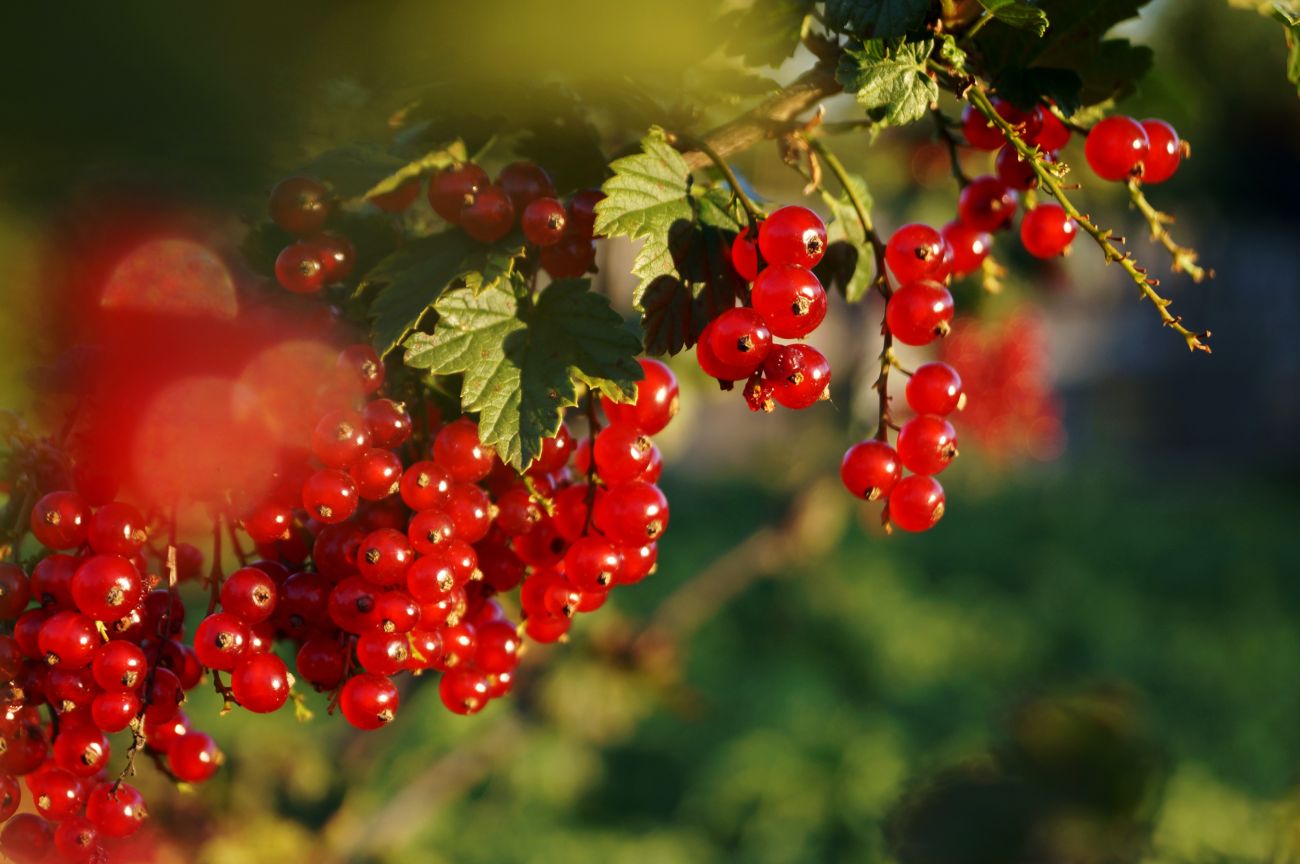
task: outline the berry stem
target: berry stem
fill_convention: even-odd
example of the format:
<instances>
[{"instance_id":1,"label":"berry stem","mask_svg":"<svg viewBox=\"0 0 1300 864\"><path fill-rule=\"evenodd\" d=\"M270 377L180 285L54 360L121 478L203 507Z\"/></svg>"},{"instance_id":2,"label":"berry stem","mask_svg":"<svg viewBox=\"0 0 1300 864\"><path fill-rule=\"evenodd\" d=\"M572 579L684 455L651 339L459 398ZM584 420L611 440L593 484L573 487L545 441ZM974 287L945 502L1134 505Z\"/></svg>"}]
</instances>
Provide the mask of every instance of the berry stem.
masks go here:
<instances>
[{"instance_id":1,"label":"berry stem","mask_svg":"<svg viewBox=\"0 0 1300 864\"><path fill-rule=\"evenodd\" d=\"M1165 227L1175 221L1173 217L1158 210L1148 201L1137 178L1130 178L1127 184L1132 202L1147 221L1150 227L1152 240L1161 244L1169 253L1172 259L1172 270L1177 273L1184 272L1196 283L1202 282L1208 274L1212 279L1213 270L1208 271L1197 263L1198 253L1193 249L1179 245Z\"/></svg>"},{"instance_id":2,"label":"berry stem","mask_svg":"<svg viewBox=\"0 0 1300 864\"><path fill-rule=\"evenodd\" d=\"M227 512L226 517L226 526L228 538L232 549L241 567L246 565L248 560L247 554L243 548L238 536L236 528L236 522Z\"/></svg>"},{"instance_id":3,"label":"berry stem","mask_svg":"<svg viewBox=\"0 0 1300 864\"><path fill-rule=\"evenodd\" d=\"M885 263L886 246L876 232L868 210L857 193L841 161L823 142L816 138L809 138L809 143L814 151L829 168L849 199L862 228L864 236L872 248L876 265L876 274L872 284L879 292L887 305L892 294ZM879 418L875 438L881 441L887 441L891 422L889 408L888 381L890 369L899 365L893 350L893 335L882 313L881 331L883 339L882 348L879 358L879 372L873 386L879 396Z\"/></svg>"},{"instance_id":4,"label":"berry stem","mask_svg":"<svg viewBox=\"0 0 1300 864\"><path fill-rule=\"evenodd\" d=\"M739 180L727 162L710 143L704 140L669 132L668 140L691 150L697 150L705 154L720 171L730 186L733 197L739 201L745 210L751 225L756 225L763 217L763 213L745 192Z\"/></svg>"},{"instance_id":5,"label":"berry stem","mask_svg":"<svg viewBox=\"0 0 1300 864\"><path fill-rule=\"evenodd\" d=\"M1138 265L1130 253L1120 251L1112 241L1113 231L1100 229L1068 199L1057 176L1049 169L1037 148L1027 144L1009 123L997 113L982 84L973 81L962 94L966 100L1002 131L1007 140L1032 167L1043 188L1055 197L1062 207L1095 241L1102 250L1108 262L1117 262L1155 307L1163 323L1183 337L1189 349L1210 352L1210 347L1204 340L1210 337L1209 331L1198 333L1184 326L1180 316L1173 315L1168 308L1172 301L1160 295L1156 289L1158 281Z\"/></svg>"},{"instance_id":6,"label":"berry stem","mask_svg":"<svg viewBox=\"0 0 1300 864\"><path fill-rule=\"evenodd\" d=\"M222 554L222 524L223 520L220 514L213 514L212 544L212 560L208 576L209 600L205 616L209 616L214 613L218 604L221 586L224 579L221 562Z\"/></svg>"},{"instance_id":7,"label":"berry stem","mask_svg":"<svg viewBox=\"0 0 1300 864\"><path fill-rule=\"evenodd\" d=\"M939 138L945 143L949 156L952 174L959 188L964 188L970 183L970 179L963 170L959 158L958 140L950 128L950 121L939 108L935 107L931 112Z\"/></svg>"},{"instance_id":8,"label":"berry stem","mask_svg":"<svg viewBox=\"0 0 1300 864\"><path fill-rule=\"evenodd\" d=\"M586 407L586 414L588 422L588 435L587 444L589 448L586 478L587 487L585 520L582 536L590 535L593 523L597 488L595 449L595 443L596 437L601 428L596 409L596 391L589 389Z\"/></svg>"}]
</instances>

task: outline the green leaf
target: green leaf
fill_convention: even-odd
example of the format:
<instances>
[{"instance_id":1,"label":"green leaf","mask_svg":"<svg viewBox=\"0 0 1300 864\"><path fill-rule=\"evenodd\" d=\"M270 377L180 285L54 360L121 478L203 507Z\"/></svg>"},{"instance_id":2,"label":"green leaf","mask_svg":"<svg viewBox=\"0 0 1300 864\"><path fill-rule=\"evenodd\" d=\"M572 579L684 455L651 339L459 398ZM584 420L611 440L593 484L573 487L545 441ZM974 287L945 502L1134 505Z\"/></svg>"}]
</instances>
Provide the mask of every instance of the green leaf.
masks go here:
<instances>
[{"instance_id":1,"label":"green leaf","mask_svg":"<svg viewBox=\"0 0 1300 864\"><path fill-rule=\"evenodd\" d=\"M398 157L377 146L368 144L350 144L322 153L300 168L300 172L331 184L337 196L345 200L359 200L394 190L408 180L467 158L464 146L460 141L455 141L410 161Z\"/></svg>"},{"instance_id":2,"label":"green leaf","mask_svg":"<svg viewBox=\"0 0 1300 864\"><path fill-rule=\"evenodd\" d=\"M1093 0L1085 3L1074 0L1041 0L1036 4L1051 22L1041 38L1028 30L986 27L975 40L991 80L1013 79L1022 86L1010 99L1024 107L1039 98L1053 98L1066 113L1128 94L1151 66L1152 54L1149 48L1132 45L1128 40L1103 38L1114 25L1133 17L1150 0ZM1067 72L1078 76L1077 87L1067 76Z\"/></svg>"},{"instance_id":3,"label":"green leaf","mask_svg":"<svg viewBox=\"0 0 1300 864\"><path fill-rule=\"evenodd\" d=\"M1283 25L1288 49L1287 74L1288 80L1297 86L1297 92L1300 93L1300 15L1278 3L1273 10L1273 17Z\"/></svg>"},{"instance_id":4,"label":"green leaf","mask_svg":"<svg viewBox=\"0 0 1300 864\"><path fill-rule=\"evenodd\" d=\"M938 84L927 74L926 61L935 45L931 39L914 42L890 43L880 40L869 40L860 49L848 48L841 58L835 75L846 91L856 95L857 100L875 120L885 125L901 126L924 117L931 103L938 99Z\"/></svg>"},{"instance_id":5,"label":"green leaf","mask_svg":"<svg viewBox=\"0 0 1300 864\"><path fill-rule=\"evenodd\" d=\"M828 25L834 30L864 39L888 39L900 37L918 28L924 23L931 4L928 0L825 0L825 14Z\"/></svg>"},{"instance_id":6,"label":"green leaf","mask_svg":"<svg viewBox=\"0 0 1300 864\"><path fill-rule=\"evenodd\" d=\"M1041 37L1045 32L1049 23L1048 17L1044 11L1023 0L979 0L980 4L995 18L1012 26L1028 30Z\"/></svg>"},{"instance_id":7,"label":"green leaf","mask_svg":"<svg viewBox=\"0 0 1300 864\"><path fill-rule=\"evenodd\" d=\"M448 292L434 305L439 318L432 333L413 333L404 343L404 365L442 375L463 374L461 401L464 411L478 413L480 440L496 449L503 460L522 470L540 453L542 440L558 432L564 408L577 405L578 381L620 401L635 399L635 383L642 374L636 358L641 346L603 295L590 292L588 280L564 280L548 286L533 305L520 301L510 286L502 281L478 296L463 290Z\"/></svg>"},{"instance_id":8,"label":"green leaf","mask_svg":"<svg viewBox=\"0 0 1300 864\"><path fill-rule=\"evenodd\" d=\"M815 0L753 0L747 8L734 10L723 16L718 25L719 31L731 34L724 46L726 55L741 58L752 66L778 66L793 55L801 42L809 15L813 10Z\"/></svg>"},{"instance_id":9,"label":"green leaf","mask_svg":"<svg viewBox=\"0 0 1300 864\"><path fill-rule=\"evenodd\" d=\"M410 180L426 174L438 171L451 165L465 162L469 158L463 141L455 140L444 146L433 150L406 164L373 184L357 197L367 199L393 191Z\"/></svg>"},{"instance_id":10,"label":"green leaf","mask_svg":"<svg viewBox=\"0 0 1300 864\"><path fill-rule=\"evenodd\" d=\"M610 237L621 236L644 241L633 262L632 272L641 279L633 298L638 302L646 286L657 277L673 273L675 269L668 243L670 229L679 221L689 221L694 217L689 195L690 170L682 155L668 143L662 130L655 127L642 141L642 152L616 160L610 167L615 174L601 187L607 197L596 205L595 233Z\"/></svg>"},{"instance_id":11,"label":"green leaf","mask_svg":"<svg viewBox=\"0 0 1300 864\"><path fill-rule=\"evenodd\" d=\"M828 287L839 288L849 302L855 302L863 298L870 290L875 273L874 252L867 241L861 222L847 194L843 192L837 197L822 188L821 194L833 216L827 226L828 244L827 252L818 268L818 275ZM848 180L864 206L869 210L872 205L872 197L862 177L851 173Z\"/></svg>"}]
</instances>

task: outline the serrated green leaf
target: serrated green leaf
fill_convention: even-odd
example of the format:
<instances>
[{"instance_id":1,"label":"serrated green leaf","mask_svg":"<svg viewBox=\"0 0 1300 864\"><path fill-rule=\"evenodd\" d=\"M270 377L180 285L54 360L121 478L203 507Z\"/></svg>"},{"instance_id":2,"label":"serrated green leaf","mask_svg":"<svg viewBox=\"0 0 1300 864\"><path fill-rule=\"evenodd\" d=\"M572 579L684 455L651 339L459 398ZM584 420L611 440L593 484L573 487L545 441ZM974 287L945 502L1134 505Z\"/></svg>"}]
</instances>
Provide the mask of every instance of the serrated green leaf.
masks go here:
<instances>
[{"instance_id":1,"label":"serrated green leaf","mask_svg":"<svg viewBox=\"0 0 1300 864\"><path fill-rule=\"evenodd\" d=\"M464 277L465 284L473 293L478 294L495 286L512 275L519 260L526 252L524 245L507 240L490 247L484 247L480 265L477 256L472 256L468 264L477 266Z\"/></svg>"},{"instance_id":2,"label":"serrated green leaf","mask_svg":"<svg viewBox=\"0 0 1300 864\"><path fill-rule=\"evenodd\" d=\"M584 383L622 402L635 397L635 382L643 375L635 358L641 346L603 296L589 291L589 280L565 280L549 285L534 304L521 303L509 286L503 282L477 296L465 290L448 292L434 305L439 317L432 334L414 333L404 343L404 365L442 375L463 375L461 398L463 410L478 413L480 440L496 449L503 460L522 470L540 453L542 440L558 432L564 408L577 405L577 382Z\"/></svg>"},{"instance_id":3,"label":"serrated green leaf","mask_svg":"<svg viewBox=\"0 0 1300 864\"><path fill-rule=\"evenodd\" d=\"M869 40L859 48L848 48L841 57L835 76L847 92L855 94L857 101L866 108L873 118L882 124L900 126L921 119L938 96L938 84L927 74L926 61L934 47L932 39L913 42L891 43L880 40Z\"/></svg>"},{"instance_id":4,"label":"serrated green leaf","mask_svg":"<svg viewBox=\"0 0 1300 864\"><path fill-rule=\"evenodd\" d=\"M463 163L469 159L464 143L458 139L444 146L430 151L404 165L376 182L356 197L364 200L393 191L408 181L428 173L435 172L454 164Z\"/></svg>"},{"instance_id":5,"label":"serrated green leaf","mask_svg":"<svg viewBox=\"0 0 1300 864\"><path fill-rule=\"evenodd\" d=\"M382 357L393 350L420 321L449 285L465 276L468 271L462 266L470 244L463 232L447 231L409 242L382 260L360 280L357 291L358 296L375 286L384 286L372 301L369 314L372 320L372 342Z\"/></svg>"},{"instance_id":6,"label":"serrated green leaf","mask_svg":"<svg viewBox=\"0 0 1300 864\"><path fill-rule=\"evenodd\" d=\"M837 196L823 189L821 194L831 212L831 221L827 223L828 250L817 270L826 287L839 288L849 302L857 302L870 290L874 276L874 254L866 239L865 231L848 194L843 192ZM864 179L857 174L849 174L849 182L867 210L872 206L872 197Z\"/></svg>"},{"instance_id":7,"label":"serrated green leaf","mask_svg":"<svg viewBox=\"0 0 1300 864\"><path fill-rule=\"evenodd\" d=\"M965 65L967 58L967 53L959 46L955 37L948 33L943 33L939 38L938 57L955 68L961 68Z\"/></svg>"},{"instance_id":8,"label":"serrated green leaf","mask_svg":"<svg viewBox=\"0 0 1300 864\"><path fill-rule=\"evenodd\" d=\"M1028 30L1039 36L1044 34L1049 24L1049 20L1045 12L1024 0L979 0L980 4L996 19L1012 26Z\"/></svg>"},{"instance_id":9,"label":"serrated green leaf","mask_svg":"<svg viewBox=\"0 0 1300 864\"><path fill-rule=\"evenodd\" d=\"M864 39L890 39L900 37L918 28L924 23L931 4L928 0L825 0L825 14L828 25L834 30Z\"/></svg>"},{"instance_id":10,"label":"serrated green leaf","mask_svg":"<svg viewBox=\"0 0 1300 864\"><path fill-rule=\"evenodd\" d=\"M793 55L801 42L808 17L815 5L814 0L753 0L747 8L734 10L724 15L719 24L719 30L732 34L723 47L727 55L741 58L750 65L763 66L778 66Z\"/></svg>"},{"instance_id":11,"label":"serrated green leaf","mask_svg":"<svg viewBox=\"0 0 1300 864\"><path fill-rule=\"evenodd\" d=\"M1278 2L1272 11L1273 17L1283 25L1288 49L1287 74L1288 80L1297 86L1297 92L1300 93L1300 15Z\"/></svg>"},{"instance_id":12,"label":"serrated green leaf","mask_svg":"<svg viewBox=\"0 0 1300 864\"><path fill-rule=\"evenodd\" d=\"M633 299L638 300L646 286L657 277L675 272L668 241L669 233L675 223L692 220L693 213L689 197L690 170L682 155L668 143L662 130L655 128L642 140L642 152L614 161L610 167L614 174L602 187L606 197L596 207L595 233L606 236L621 236L644 241L633 262L632 272L641 279Z\"/></svg>"}]
</instances>

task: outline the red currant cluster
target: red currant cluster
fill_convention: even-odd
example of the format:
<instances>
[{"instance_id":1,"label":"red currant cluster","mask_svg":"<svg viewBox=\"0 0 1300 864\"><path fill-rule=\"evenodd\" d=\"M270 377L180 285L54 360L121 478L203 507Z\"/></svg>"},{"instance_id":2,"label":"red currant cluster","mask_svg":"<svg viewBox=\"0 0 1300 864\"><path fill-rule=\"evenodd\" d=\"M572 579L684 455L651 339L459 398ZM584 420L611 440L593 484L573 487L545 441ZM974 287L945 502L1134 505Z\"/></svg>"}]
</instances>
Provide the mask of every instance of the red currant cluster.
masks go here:
<instances>
[{"instance_id":1,"label":"red currant cluster","mask_svg":"<svg viewBox=\"0 0 1300 864\"><path fill-rule=\"evenodd\" d=\"M776 404L792 409L803 409L829 396L830 367L823 353L803 342L777 344L774 339L802 340L824 321L828 304L824 288L812 270L822 259L827 243L826 227L818 215L804 207L788 206L777 210L757 226L737 235L731 249L731 262L738 275L751 284L748 306L729 308L703 328L695 349L700 368L720 382L746 381L744 396L751 410L771 412Z\"/></svg>"},{"instance_id":2,"label":"red currant cluster","mask_svg":"<svg viewBox=\"0 0 1300 864\"><path fill-rule=\"evenodd\" d=\"M1085 156L1092 170L1102 179L1110 181L1123 181L1135 176L1147 185L1163 183L1175 174L1188 150L1171 124L1159 119L1149 119L1139 122L1129 117L1117 115L1105 118L1091 128L1085 142Z\"/></svg>"},{"instance_id":3,"label":"red currant cluster","mask_svg":"<svg viewBox=\"0 0 1300 864\"><path fill-rule=\"evenodd\" d=\"M573 194L567 204L556 199L556 189L549 175L536 164L520 161L503 166L494 183L479 165L469 162L447 167L429 180L427 194L434 212L478 242L494 243L504 238L518 222L526 240L540 249L539 264L552 278L577 278L593 269L595 258L594 234L595 206L604 196L598 189L583 189ZM356 253L351 241L337 232L322 230L336 205L329 189L322 182L306 177L291 177L280 182L272 191L269 208L273 221L284 230L301 238L278 255L274 271L281 286L294 293L315 293L326 285L346 279L354 268ZM369 198L370 203L387 212L404 212L419 196L421 180L413 177L393 191Z\"/></svg>"}]
</instances>

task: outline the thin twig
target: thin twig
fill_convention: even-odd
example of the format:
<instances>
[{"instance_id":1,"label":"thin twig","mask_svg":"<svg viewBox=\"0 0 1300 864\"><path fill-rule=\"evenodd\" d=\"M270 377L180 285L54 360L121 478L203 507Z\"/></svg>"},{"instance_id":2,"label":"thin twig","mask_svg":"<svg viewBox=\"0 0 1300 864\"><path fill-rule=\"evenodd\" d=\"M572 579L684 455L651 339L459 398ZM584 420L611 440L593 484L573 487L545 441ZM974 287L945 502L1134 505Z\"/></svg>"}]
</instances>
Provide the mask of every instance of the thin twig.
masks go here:
<instances>
[{"instance_id":1,"label":"thin twig","mask_svg":"<svg viewBox=\"0 0 1300 864\"><path fill-rule=\"evenodd\" d=\"M1186 273L1195 283L1200 283L1208 276L1213 279L1213 270L1207 270L1198 264L1198 253L1193 249L1179 245L1173 238L1165 226L1171 224L1175 221L1173 217L1158 210L1150 204L1143 191L1138 178L1131 178L1127 184L1132 202L1149 224L1152 240L1163 246L1169 253L1172 259L1172 271Z\"/></svg>"},{"instance_id":2,"label":"thin twig","mask_svg":"<svg viewBox=\"0 0 1300 864\"><path fill-rule=\"evenodd\" d=\"M761 209L748 197L735 173L725 159L708 141L674 133L669 133L669 141L680 146L688 151L695 150L704 153L721 172L731 188L733 197L739 200L745 210L751 225L757 224L763 217Z\"/></svg>"},{"instance_id":3,"label":"thin twig","mask_svg":"<svg viewBox=\"0 0 1300 864\"><path fill-rule=\"evenodd\" d=\"M948 118L936 107L931 112L939 136L945 144L948 151L952 174L957 183L959 188L964 188L970 183L970 179L965 173L961 165L959 155L959 142L950 129Z\"/></svg>"}]
</instances>

